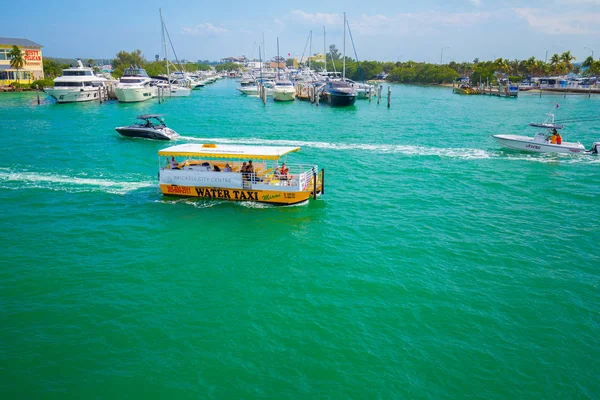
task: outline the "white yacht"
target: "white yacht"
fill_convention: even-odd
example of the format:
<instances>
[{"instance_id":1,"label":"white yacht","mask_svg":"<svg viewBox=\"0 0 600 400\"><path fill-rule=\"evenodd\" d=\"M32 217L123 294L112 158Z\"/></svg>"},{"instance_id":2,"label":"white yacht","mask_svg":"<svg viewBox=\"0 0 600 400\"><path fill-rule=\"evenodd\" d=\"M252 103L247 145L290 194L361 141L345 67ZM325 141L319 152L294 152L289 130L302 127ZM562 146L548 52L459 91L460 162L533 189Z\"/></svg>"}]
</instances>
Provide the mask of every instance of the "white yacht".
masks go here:
<instances>
[{"instance_id":1,"label":"white yacht","mask_svg":"<svg viewBox=\"0 0 600 400\"><path fill-rule=\"evenodd\" d=\"M294 85L290 80L277 80L273 89L273 99L276 101L294 101L296 92Z\"/></svg>"},{"instance_id":2,"label":"white yacht","mask_svg":"<svg viewBox=\"0 0 600 400\"><path fill-rule=\"evenodd\" d=\"M54 98L58 103L81 102L99 100L100 95L99 90L103 89L108 80L105 78L94 75L93 69L89 67L84 67L81 61L77 59L77 66L64 69L63 75L54 79L54 87L45 88L44 92Z\"/></svg>"},{"instance_id":3,"label":"white yacht","mask_svg":"<svg viewBox=\"0 0 600 400\"><path fill-rule=\"evenodd\" d=\"M125 69L123 76L116 85L115 92L117 99L121 102L139 102L149 100L157 96L157 88L153 80L149 77L144 69L140 67L133 67Z\"/></svg>"}]
</instances>

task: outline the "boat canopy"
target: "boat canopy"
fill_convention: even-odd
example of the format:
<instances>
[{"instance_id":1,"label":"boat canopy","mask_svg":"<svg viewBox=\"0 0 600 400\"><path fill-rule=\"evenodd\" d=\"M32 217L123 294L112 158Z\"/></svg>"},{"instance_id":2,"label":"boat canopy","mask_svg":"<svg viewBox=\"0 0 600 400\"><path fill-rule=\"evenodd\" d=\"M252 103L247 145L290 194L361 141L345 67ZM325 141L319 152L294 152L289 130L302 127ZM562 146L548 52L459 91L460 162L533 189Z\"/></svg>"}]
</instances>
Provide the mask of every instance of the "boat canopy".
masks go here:
<instances>
[{"instance_id":1,"label":"boat canopy","mask_svg":"<svg viewBox=\"0 0 600 400\"><path fill-rule=\"evenodd\" d=\"M140 115L136 118L140 119L143 119L158 118L165 116L167 114L146 114L142 115Z\"/></svg>"},{"instance_id":2,"label":"boat canopy","mask_svg":"<svg viewBox=\"0 0 600 400\"><path fill-rule=\"evenodd\" d=\"M218 158L242 158L257 159L276 160L289 153L299 151L299 147L254 146L234 145L200 144L188 144L190 143L173 146L163 149L159 151L159 156L188 156Z\"/></svg>"},{"instance_id":3,"label":"boat canopy","mask_svg":"<svg viewBox=\"0 0 600 400\"><path fill-rule=\"evenodd\" d=\"M560 124L548 123L529 123L529 126L542 128L553 129L564 129L564 125Z\"/></svg>"}]
</instances>

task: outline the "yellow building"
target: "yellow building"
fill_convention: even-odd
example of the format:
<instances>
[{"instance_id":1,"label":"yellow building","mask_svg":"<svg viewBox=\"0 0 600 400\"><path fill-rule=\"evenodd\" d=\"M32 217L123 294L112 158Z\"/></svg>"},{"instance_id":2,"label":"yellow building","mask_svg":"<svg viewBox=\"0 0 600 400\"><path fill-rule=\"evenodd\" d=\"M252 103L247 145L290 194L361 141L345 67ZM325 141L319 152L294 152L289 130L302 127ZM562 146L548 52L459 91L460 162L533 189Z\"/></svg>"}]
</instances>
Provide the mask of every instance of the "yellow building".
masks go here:
<instances>
[{"instance_id":1,"label":"yellow building","mask_svg":"<svg viewBox=\"0 0 600 400\"><path fill-rule=\"evenodd\" d=\"M320 54L316 54L313 56L307 57L309 58L311 62L325 62L325 54L318 53Z\"/></svg>"},{"instance_id":2,"label":"yellow building","mask_svg":"<svg viewBox=\"0 0 600 400\"><path fill-rule=\"evenodd\" d=\"M22 83L30 83L35 80L44 78L42 56L42 46L27 39L0 37L0 84L9 84L18 80ZM11 67L9 54L15 44L22 52L25 63L22 69L18 71Z\"/></svg>"}]
</instances>

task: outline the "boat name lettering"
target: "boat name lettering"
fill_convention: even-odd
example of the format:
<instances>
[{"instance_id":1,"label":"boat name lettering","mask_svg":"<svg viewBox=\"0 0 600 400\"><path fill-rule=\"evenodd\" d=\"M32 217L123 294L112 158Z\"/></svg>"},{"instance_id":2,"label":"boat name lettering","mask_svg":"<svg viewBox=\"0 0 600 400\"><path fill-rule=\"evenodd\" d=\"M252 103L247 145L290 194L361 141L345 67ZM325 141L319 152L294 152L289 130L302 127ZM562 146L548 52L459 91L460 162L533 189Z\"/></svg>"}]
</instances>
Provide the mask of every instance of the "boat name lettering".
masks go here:
<instances>
[{"instance_id":1,"label":"boat name lettering","mask_svg":"<svg viewBox=\"0 0 600 400\"><path fill-rule=\"evenodd\" d=\"M195 190L199 197L208 198L226 199L243 200L253 200L258 201L258 192L252 191L236 190L224 189L208 188L196 187Z\"/></svg>"},{"instance_id":2,"label":"boat name lettering","mask_svg":"<svg viewBox=\"0 0 600 400\"><path fill-rule=\"evenodd\" d=\"M281 197L281 194L277 193L279 194L268 194L262 195L262 199L265 201L270 200Z\"/></svg>"},{"instance_id":3,"label":"boat name lettering","mask_svg":"<svg viewBox=\"0 0 600 400\"><path fill-rule=\"evenodd\" d=\"M536 145L527 144L526 146L527 148L531 148L538 149L538 150L542 148L541 147Z\"/></svg>"},{"instance_id":4,"label":"boat name lettering","mask_svg":"<svg viewBox=\"0 0 600 400\"><path fill-rule=\"evenodd\" d=\"M179 194L187 194L191 195L192 194L191 189L190 187L174 186L167 186L167 191L168 193Z\"/></svg>"}]
</instances>

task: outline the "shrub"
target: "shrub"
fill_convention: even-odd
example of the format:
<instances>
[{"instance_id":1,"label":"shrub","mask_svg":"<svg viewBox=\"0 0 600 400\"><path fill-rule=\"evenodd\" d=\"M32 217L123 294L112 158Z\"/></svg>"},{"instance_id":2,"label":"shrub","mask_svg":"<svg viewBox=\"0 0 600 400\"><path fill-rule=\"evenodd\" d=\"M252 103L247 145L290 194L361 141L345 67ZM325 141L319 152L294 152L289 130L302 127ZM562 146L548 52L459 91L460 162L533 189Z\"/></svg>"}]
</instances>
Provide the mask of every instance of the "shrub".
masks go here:
<instances>
[{"instance_id":1,"label":"shrub","mask_svg":"<svg viewBox=\"0 0 600 400\"><path fill-rule=\"evenodd\" d=\"M35 89L37 84L40 90L44 88L51 87L55 86L54 85L53 79L47 78L46 79L36 80L32 82L29 86L31 89Z\"/></svg>"}]
</instances>

